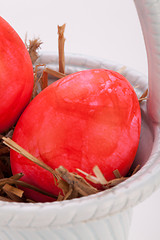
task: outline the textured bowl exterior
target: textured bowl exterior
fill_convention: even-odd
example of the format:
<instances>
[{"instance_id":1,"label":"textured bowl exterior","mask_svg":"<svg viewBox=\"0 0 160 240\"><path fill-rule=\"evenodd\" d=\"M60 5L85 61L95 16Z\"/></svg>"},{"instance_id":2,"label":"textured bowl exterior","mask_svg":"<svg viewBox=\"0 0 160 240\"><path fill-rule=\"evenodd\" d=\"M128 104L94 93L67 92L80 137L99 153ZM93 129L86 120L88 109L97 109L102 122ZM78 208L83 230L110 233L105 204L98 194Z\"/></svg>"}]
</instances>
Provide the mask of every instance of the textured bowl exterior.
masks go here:
<instances>
[{"instance_id":1,"label":"textured bowl exterior","mask_svg":"<svg viewBox=\"0 0 160 240\"><path fill-rule=\"evenodd\" d=\"M96 239L102 240L106 239L113 240L126 240L128 236L129 228L131 220L131 211L127 210L114 215L99 219L95 219L91 221L85 222L81 222L77 224L72 224L66 225L59 227L52 227L49 225L45 227L38 227L22 228L24 227L18 228L13 227L9 228L4 227L0 232L0 240L13 240L17 239L20 240L29 240L33 239L36 240L49 240L53 239L58 240L82 240L86 239L93 240L98 240ZM44 221L48 219L44 219Z\"/></svg>"},{"instance_id":2,"label":"textured bowl exterior","mask_svg":"<svg viewBox=\"0 0 160 240\"><path fill-rule=\"evenodd\" d=\"M141 106L143 115L142 129L145 137L141 136L140 145L137 158L142 156L142 168L136 174L117 186L109 190L104 191L97 194L77 199L51 203L38 203L34 204L30 203L10 203L0 201L0 211L1 215L0 222L0 239L5 240L16 239L20 240L27 239L53 239L57 240L62 239L66 240L73 239L105 239L117 240L125 240L127 239L131 216L131 208L142 201L160 186L160 125L152 123L148 116L147 109L145 101ZM95 59L84 56L70 55L66 55L66 73L70 73L91 68L104 68L111 69L116 71L120 69L122 65L102 60ZM147 87L147 81L146 77L127 67L123 75L135 86L139 85L140 87L135 89L139 97ZM40 55L37 63L46 65L58 70L58 58L56 54L50 53ZM146 157L143 153L148 151L148 142L146 142L146 133L150 144L151 148ZM50 78L51 82L54 79Z\"/></svg>"}]
</instances>

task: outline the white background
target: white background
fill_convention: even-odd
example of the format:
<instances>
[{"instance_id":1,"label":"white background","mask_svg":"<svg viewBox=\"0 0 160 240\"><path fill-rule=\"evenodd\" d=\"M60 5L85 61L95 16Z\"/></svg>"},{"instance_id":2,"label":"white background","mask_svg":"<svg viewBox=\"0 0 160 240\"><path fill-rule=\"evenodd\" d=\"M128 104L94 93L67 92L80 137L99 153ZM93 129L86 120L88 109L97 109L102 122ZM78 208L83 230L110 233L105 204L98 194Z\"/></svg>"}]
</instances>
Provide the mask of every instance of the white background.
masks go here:
<instances>
[{"instance_id":1,"label":"white background","mask_svg":"<svg viewBox=\"0 0 160 240\"><path fill-rule=\"evenodd\" d=\"M134 4L132 0L78 0L43 0L6 0L4 1L0 0L0 15L4 18L13 26L23 40L25 39L25 34L27 33L29 39L39 36L43 43L41 51L58 51L57 32L57 26L66 23L66 28L65 35L66 39L65 46L65 52L74 53L78 53L111 60L131 67L143 73L147 74L147 60L143 38L139 22ZM160 240L160 190L159 190L142 203L135 207L133 213L132 225L131 226L129 240Z\"/></svg>"}]
</instances>

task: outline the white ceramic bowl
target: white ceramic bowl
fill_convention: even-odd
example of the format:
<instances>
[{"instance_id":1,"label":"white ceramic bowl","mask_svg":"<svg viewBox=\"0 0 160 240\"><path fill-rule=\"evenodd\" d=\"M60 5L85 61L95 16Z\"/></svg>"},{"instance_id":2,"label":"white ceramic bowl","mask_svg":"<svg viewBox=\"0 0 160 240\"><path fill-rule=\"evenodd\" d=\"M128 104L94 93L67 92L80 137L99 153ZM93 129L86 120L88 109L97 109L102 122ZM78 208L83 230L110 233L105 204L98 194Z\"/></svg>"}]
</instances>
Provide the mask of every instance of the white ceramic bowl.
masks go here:
<instances>
[{"instance_id":1,"label":"white ceramic bowl","mask_svg":"<svg viewBox=\"0 0 160 240\"><path fill-rule=\"evenodd\" d=\"M141 103L142 117L142 127L140 143L134 164L140 163L142 167L136 174L117 186L109 190L104 191L97 194L77 199L51 203L10 203L0 201L0 240L28 240L32 239L39 240L48 240L52 239L57 240L72 240L85 239L94 240L98 239L121 240L126 240L128 236L128 232L131 218L132 207L142 201L154 191L160 184L160 115L160 82L158 78L160 69L159 64L160 22L160 1L152 0L135 0L136 5L141 22L147 48L149 64L149 101ZM98 60L84 56L67 55L66 58L66 72L69 73L89 68L104 68L116 70L120 69L121 65L102 60ZM147 78L134 70L126 68L124 75L134 86L139 86L136 90L139 97L148 86ZM42 54L38 61L56 69L58 66L58 59L56 54ZM147 29L151 30L149 36Z\"/></svg>"},{"instance_id":2,"label":"white ceramic bowl","mask_svg":"<svg viewBox=\"0 0 160 240\"><path fill-rule=\"evenodd\" d=\"M146 110L146 102L141 104L142 114L142 126L141 137L139 147L135 161L135 164L141 163L142 169L129 179L113 188L97 194L77 199L51 203L38 203L34 204L30 203L12 203L0 202L0 211L1 215L0 222L0 239L47 239L62 239L66 240L73 239L104 239L104 235L108 239L114 239L123 240L127 239L131 216L131 208L136 204L143 200L155 190L160 183L160 176L158 171L160 170L160 162L158 149L160 149L159 134L160 129L158 125L149 121L148 114ZM68 55L66 58L66 73L70 73L89 68L105 68L115 70L121 69L121 65L101 60L94 59L84 56ZM132 69L126 68L124 75L131 83L134 86L141 86L136 89L138 97L142 94L147 87L147 80L144 76ZM45 64L50 67L56 69L58 68L58 57L52 53L48 53L40 56L38 63ZM54 81L51 76L50 81Z\"/></svg>"}]
</instances>

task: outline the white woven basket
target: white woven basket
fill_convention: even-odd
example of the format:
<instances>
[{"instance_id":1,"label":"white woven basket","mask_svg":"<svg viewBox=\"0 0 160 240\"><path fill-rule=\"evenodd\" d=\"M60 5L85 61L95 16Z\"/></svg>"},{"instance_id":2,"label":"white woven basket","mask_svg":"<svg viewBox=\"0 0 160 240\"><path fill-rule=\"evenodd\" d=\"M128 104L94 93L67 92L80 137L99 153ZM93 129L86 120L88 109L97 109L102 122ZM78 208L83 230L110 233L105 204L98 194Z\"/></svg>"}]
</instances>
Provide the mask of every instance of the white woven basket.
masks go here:
<instances>
[{"instance_id":1,"label":"white woven basket","mask_svg":"<svg viewBox=\"0 0 160 240\"><path fill-rule=\"evenodd\" d=\"M147 50L149 65L149 83L148 85L147 78L134 70L127 68L123 75L130 81L133 86L139 85L140 87L136 89L138 97L149 86L149 101L141 103L142 115L142 127L140 143L135 161L135 164L139 163L143 166L136 174L117 186L109 190L90 196L72 200L68 200L60 202L46 203L10 203L0 201L0 240L28 240L32 239L37 240L48 240L52 239L57 240L88 240L104 239L115 240L127 240L131 217L132 207L142 201L154 191L160 184L160 98L160 79L158 79L160 68L159 63L160 59L159 55L160 31L160 0L135 0L135 2L140 19L145 39ZM115 70L121 69L121 65L102 60L93 59L88 57L72 55L66 56L66 72L70 73L84 69L91 68L105 68ZM58 57L54 54L42 54L37 62L45 64L55 69L58 67Z\"/></svg>"}]
</instances>

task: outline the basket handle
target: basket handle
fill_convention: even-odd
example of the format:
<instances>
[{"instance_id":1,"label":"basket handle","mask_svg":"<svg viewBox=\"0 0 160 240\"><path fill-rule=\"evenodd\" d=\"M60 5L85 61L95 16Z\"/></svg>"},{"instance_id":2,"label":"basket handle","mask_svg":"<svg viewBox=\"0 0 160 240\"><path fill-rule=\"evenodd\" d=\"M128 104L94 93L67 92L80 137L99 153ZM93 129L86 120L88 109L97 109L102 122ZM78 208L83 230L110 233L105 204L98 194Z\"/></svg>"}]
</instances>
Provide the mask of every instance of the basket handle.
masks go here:
<instances>
[{"instance_id":1,"label":"basket handle","mask_svg":"<svg viewBox=\"0 0 160 240\"><path fill-rule=\"evenodd\" d=\"M149 115L155 122L160 123L160 0L134 0L137 11L141 25L143 33L146 49L147 53L148 65L148 80L149 90L148 111Z\"/></svg>"}]
</instances>

